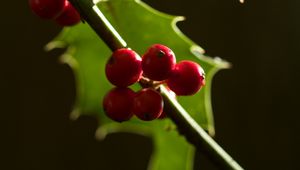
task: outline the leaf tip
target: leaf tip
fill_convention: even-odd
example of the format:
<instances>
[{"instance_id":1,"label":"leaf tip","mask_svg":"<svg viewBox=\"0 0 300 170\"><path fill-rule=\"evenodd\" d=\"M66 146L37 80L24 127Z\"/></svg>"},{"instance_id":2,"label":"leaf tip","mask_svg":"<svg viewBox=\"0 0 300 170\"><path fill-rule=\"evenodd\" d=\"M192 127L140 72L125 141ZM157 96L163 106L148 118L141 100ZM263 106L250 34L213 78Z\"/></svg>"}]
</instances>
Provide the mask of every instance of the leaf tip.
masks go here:
<instances>
[{"instance_id":1,"label":"leaf tip","mask_svg":"<svg viewBox=\"0 0 300 170\"><path fill-rule=\"evenodd\" d=\"M203 55L205 52L205 50L204 49L197 45L192 45L190 49L190 50L194 55L198 57L203 56Z\"/></svg>"},{"instance_id":2,"label":"leaf tip","mask_svg":"<svg viewBox=\"0 0 300 170\"><path fill-rule=\"evenodd\" d=\"M106 137L108 133L106 129L105 131L105 128L103 128L99 127L96 131L95 134L95 138L98 140L104 140Z\"/></svg>"},{"instance_id":3,"label":"leaf tip","mask_svg":"<svg viewBox=\"0 0 300 170\"><path fill-rule=\"evenodd\" d=\"M217 57L213 57L215 58L213 59L215 64L219 66L219 67L224 69L228 69L232 67L232 64L229 62L225 60L220 58L221 57L215 56Z\"/></svg>"},{"instance_id":4,"label":"leaf tip","mask_svg":"<svg viewBox=\"0 0 300 170\"><path fill-rule=\"evenodd\" d=\"M213 125L209 125L207 128L207 131L210 136L213 137L215 136L215 129Z\"/></svg>"},{"instance_id":5,"label":"leaf tip","mask_svg":"<svg viewBox=\"0 0 300 170\"><path fill-rule=\"evenodd\" d=\"M78 63L76 59L75 58L74 59L72 55L67 52L65 53L62 55L61 55L60 59L59 59L61 63L65 63L69 65L70 67L74 69L77 68L78 68Z\"/></svg>"},{"instance_id":6,"label":"leaf tip","mask_svg":"<svg viewBox=\"0 0 300 170\"><path fill-rule=\"evenodd\" d=\"M70 119L73 120L77 120L80 116L81 114L79 113L81 113L79 108L74 108L72 112L70 114Z\"/></svg>"},{"instance_id":7,"label":"leaf tip","mask_svg":"<svg viewBox=\"0 0 300 170\"><path fill-rule=\"evenodd\" d=\"M48 52L49 51L53 50L57 48L66 48L67 46L67 44L65 42L61 41L52 41L50 42L44 46L44 50Z\"/></svg>"},{"instance_id":8,"label":"leaf tip","mask_svg":"<svg viewBox=\"0 0 300 170\"><path fill-rule=\"evenodd\" d=\"M177 26L177 23L185 20L186 18L183 16L175 16L174 18L173 16L173 20L172 18L171 24L173 28L177 33L181 32Z\"/></svg>"},{"instance_id":9,"label":"leaf tip","mask_svg":"<svg viewBox=\"0 0 300 170\"><path fill-rule=\"evenodd\" d=\"M204 55L205 52L206 51L197 45L192 45L190 49L191 53L195 55L197 58L207 61L216 66L219 68L226 69L231 68L231 63L227 62L229 61L224 60L217 56L218 57L211 58L207 56Z\"/></svg>"},{"instance_id":10,"label":"leaf tip","mask_svg":"<svg viewBox=\"0 0 300 170\"><path fill-rule=\"evenodd\" d=\"M183 16L175 16L173 20L173 21L176 25L177 22L184 21L186 18Z\"/></svg>"}]
</instances>

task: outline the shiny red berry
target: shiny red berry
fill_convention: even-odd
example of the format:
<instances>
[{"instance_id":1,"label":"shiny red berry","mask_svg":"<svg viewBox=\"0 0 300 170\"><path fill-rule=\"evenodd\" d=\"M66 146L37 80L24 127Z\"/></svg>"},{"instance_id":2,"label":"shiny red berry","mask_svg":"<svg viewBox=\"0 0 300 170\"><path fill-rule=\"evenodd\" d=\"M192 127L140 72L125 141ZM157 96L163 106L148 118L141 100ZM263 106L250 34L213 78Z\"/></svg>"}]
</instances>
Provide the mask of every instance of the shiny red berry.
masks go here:
<instances>
[{"instance_id":1,"label":"shiny red berry","mask_svg":"<svg viewBox=\"0 0 300 170\"><path fill-rule=\"evenodd\" d=\"M167 47L163 45L158 44L154 44L156 45L151 46L143 56L142 59L142 65L143 71L145 76L153 80L161 81L162 80L168 79L172 70L173 70L176 63L176 59L174 54L172 50Z\"/></svg>"},{"instance_id":2,"label":"shiny red berry","mask_svg":"<svg viewBox=\"0 0 300 170\"><path fill-rule=\"evenodd\" d=\"M141 59L139 55L131 49L123 48L115 51L109 59L106 65L105 71L107 79L115 86L124 87L131 85L138 81L141 77L142 76Z\"/></svg>"},{"instance_id":3,"label":"shiny red berry","mask_svg":"<svg viewBox=\"0 0 300 170\"><path fill-rule=\"evenodd\" d=\"M63 9L65 4L65 0L29 0L29 5L31 9L35 14L44 19L53 19L60 15L63 11Z\"/></svg>"},{"instance_id":4,"label":"shiny red berry","mask_svg":"<svg viewBox=\"0 0 300 170\"><path fill-rule=\"evenodd\" d=\"M135 95L135 94L131 89L127 88L118 87L109 91L106 95L103 100L103 105L104 111L108 117L115 121L120 122L126 121L130 119L133 115L132 111L133 99Z\"/></svg>"},{"instance_id":5,"label":"shiny red berry","mask_svg":"<svg viewBox=\"0 0 300 170\"><path fill-rule=\"evenodd\" d=\"M150 88L145 88L138 92L134 98L133 107L132 112L140 119L146 121L154 120L160 116L163 110L163 99L161 95L156 91Z\"/></svg>"},{"instance_id":6,"label":"shiny red berry","mask_svg":"<svg viewBox=\"0 0 300 170\"><path fill-rule=\"evenodd\" d=\"M184 60L175 65L175 69L174 69L172 74L168 80L167 79L167 84L171 90L175 92L177 96L178 95L184 96L188 95L192 95L198 92L200 89L205 83L205 76L204 71L200 65L192 61L190 61Z\"/></svg>"},{"instance_id":7,"label":"shiny red berry","mask_svg":"<svg viewBox=\"0 0 300 170\"><path fill-rule=\"evenodd\" d=\"M65 1L63 12L54 20L60 25L63 26L72 26L78 24L81 20L80 14L78 12L68 0Z\"/></svg>"}]
</instances>

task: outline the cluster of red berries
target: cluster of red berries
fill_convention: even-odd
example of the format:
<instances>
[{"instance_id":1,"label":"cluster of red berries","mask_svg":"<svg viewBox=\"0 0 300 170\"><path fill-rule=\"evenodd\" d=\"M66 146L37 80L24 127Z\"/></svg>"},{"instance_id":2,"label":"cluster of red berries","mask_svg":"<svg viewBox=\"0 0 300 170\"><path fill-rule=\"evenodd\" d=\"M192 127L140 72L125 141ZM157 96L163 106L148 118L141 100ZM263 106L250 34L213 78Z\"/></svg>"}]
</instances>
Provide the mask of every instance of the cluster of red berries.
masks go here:
<instances>
[{"instance_id":1,"label":"cluster of red berries","mask_svg":"<svg viewBox=\"0 0 300 170\"><path fill-rule=\"evenodd\" d=\"M44 19L55 20L55 22L62 26L72 26L80 22L81 18L79 13L77 11L68 0L29 0L29 4L31 9L35 14Z\"/></svg>"},{"instance_id":2,"label":"cluster of red berries","mask_svg":"<svg viewBox=\"0 0 300 170\"><path fill-rule=\"evenodd\" d=\"M163 99L156 87L161 84L166 84L169 89L177 95L181 96L192 95L198 92L205 83L204 72L200 65L192 61L183 60L176 64L176 59L172 50L164 45L156 44L151 46L141 58L136 52L130 49L126 48L119 49L113 52L106 65L105 71L107 79L116 87L109 91L104 98L103 103L103 107L105 112L108 117L116 121L121 122L128 120L135 114L139 119L147 121L156 119L157 118L165 117L165 113L163 113L163 108L164 104ZM136 93L127 87L139 81L144 88Z\"/></svg>"}]
</instances>

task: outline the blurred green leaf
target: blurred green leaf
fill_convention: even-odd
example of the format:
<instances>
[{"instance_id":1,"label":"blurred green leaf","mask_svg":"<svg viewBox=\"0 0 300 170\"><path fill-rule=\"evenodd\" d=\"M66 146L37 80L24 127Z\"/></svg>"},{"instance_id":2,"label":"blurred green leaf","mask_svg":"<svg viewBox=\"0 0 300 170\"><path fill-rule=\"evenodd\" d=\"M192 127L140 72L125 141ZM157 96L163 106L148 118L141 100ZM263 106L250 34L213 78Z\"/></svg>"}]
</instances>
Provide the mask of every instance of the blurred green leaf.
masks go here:
<instances>
[{"instance_id":1,"label":"blurred green leaf","mask_svg":"<svg viewBox=\"0 0 300 170\"><path fill-rule=\"evenodd\" d=\"M87 24L81 24L71 28L66 28L51 42L47 46L48 49L59 48L63 46L67 46L67 52L61 56L61 61L70 65L74 72L77 86L77 98L72 117L75 118L83 114L95 115L99 118L100 126L96 133L99 138L103 138L106 134L125 131L150 136L153 140L155 148L149 164L149 170L191 170L193 163L194 148L174 129L175 125L168 119L149 122L144 122L134 118L128 122L120 123L113 122L104 115L102 107L102 97L113 87L106 79L104 71L106 61L111 54L109 48L104 44ZM193 42L183 35L176 26L176 22L181 21L184 17L171 16L157 11L137 0L111 0L109 1L100 1L97 5L116 29L126 41L130 47L141 55L145 52L147 48L153 44L158 43L168 46L176 53L177 61L184 60L192 60L198 62L204 69L206 73L206 85L198 94L188 97L180 97L179 100L182 105L201 126L206 129L213 135L214 129L212 112L210 100L210 88L213 75L220 69L228 67L229 64L219 59L213 59L203 55L203 50ZM140 88L137 84L132 87L136 90Z\"/></svg>"}]
</instances>

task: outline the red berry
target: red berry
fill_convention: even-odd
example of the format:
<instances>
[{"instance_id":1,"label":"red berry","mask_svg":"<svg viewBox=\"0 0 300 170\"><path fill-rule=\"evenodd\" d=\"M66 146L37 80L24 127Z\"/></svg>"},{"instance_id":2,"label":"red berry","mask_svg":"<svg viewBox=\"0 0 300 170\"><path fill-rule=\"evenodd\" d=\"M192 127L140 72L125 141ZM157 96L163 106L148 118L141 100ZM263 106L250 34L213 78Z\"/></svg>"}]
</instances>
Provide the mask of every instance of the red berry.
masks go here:
<instances>
[{"instance_id":1,"label":"red berry","mask_svg":"<svg viewBox=\"0 0 300 170\"><path fill-rule=\"evenodd\" d=\"M163 99L161 95L156 91L150 88L145 88L138 92L134 98L133 107L133 112L139 119L147 121L153 120L157 118L161 115L163 108Z\"/></svg>"},{"instance_id":2,"label":"red berry","mask_svg":"<svg viewBox=\"0 0 300 170\"><path fill-rule=\"evenodd\" d=\"M81 20L80 14L77 11L73 6L68 0L66 0L65 3L63 11L56 19L55 21L60 25L63 26L72 26L78 24Z\"/></svg>"},{"instance_id":3,"label":"red berry","mask_svg":"<svg viewBox=\"0 0 300 170\"><path fill-rule=\"evenodd\" d=\"M63 9L65 4L65 0L29 0L29 4L31 9L35 14L44 19L53 19L55 18L63 12Z\"/></svg>"},{"instance_id":4,"label":"red berry","mask_svg":"<svg viewBox=\"0 0 300 170\"><path fill-rule=\"evenodd\" d=\"M177 96L178 95L183 95L181 96L188 95L192 95L198 92L203 85L205 84L204 75L204 71L199 64L195 63L196 62L188 61L184 60L176 64L175 68L172 74L168 80L167 79L167 84L171 90L175 92Z\"/></svg>"},{"instance_id":5,"label":"red berry","mask_svg":"<svg viewBox=\"0 0 300 170\"><path fill-rule=\"evenodd\" d=\"M163 45L158 44L154 44L156 45L151 46L143 56L142 59L142 65L143 71L146 77L150 78L150 79L159 81L164 80L168 78L176 63L176 59L174 54L172 50L167 47Z\"/></svg>"},{"instance_id":6,"label":"red berry","mask_svg":"<svg viewBox=\"0 0 300 170\"><path fill-rule=\"evenodd\" d=\"M133 116L132 111L133 99L135 95L135 94L131 89L127 88L124 88L118 87L109 91L104 98L103 103L103 107L106 114L109 118L118 122L122 122L128 120Z\"/></svg>"},{"instance_id":7,"label":"red berry","mask_svg":"<svg viewBox=\"0 0 300 170\"><path fill-rule=\"evenodd\" d=\"M105 71L107 79L113 84L120 87L125 87L133 84L138 81L141 77L142 76L141 59L139 55L135 52L132 50L126 48L122 48L115 51L112 55L108 61L106 65Z\"/></svg>"}]
</instances>

